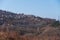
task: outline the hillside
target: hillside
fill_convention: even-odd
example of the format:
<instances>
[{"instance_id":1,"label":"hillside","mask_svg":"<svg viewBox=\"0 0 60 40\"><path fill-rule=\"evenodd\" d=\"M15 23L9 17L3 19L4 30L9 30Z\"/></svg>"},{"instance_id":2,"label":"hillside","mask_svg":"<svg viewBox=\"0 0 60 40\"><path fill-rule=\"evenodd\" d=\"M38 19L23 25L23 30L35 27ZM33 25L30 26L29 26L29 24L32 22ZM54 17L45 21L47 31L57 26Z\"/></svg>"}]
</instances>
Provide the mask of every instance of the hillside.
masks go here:
<instances>
[{"instance_id":1,"label":"hillside","mask_svg":"<svg viewBox=\"0 0 60 40\"><path fill-rule=\"evenodd\" d=\"M38 17L40 16L28 15L22 14L14 13L6 11L0 10L0 40L60 40L60 31L59 33L60 29L60 22L55 19L46 18Z\"/></svg>"}]
</instances>

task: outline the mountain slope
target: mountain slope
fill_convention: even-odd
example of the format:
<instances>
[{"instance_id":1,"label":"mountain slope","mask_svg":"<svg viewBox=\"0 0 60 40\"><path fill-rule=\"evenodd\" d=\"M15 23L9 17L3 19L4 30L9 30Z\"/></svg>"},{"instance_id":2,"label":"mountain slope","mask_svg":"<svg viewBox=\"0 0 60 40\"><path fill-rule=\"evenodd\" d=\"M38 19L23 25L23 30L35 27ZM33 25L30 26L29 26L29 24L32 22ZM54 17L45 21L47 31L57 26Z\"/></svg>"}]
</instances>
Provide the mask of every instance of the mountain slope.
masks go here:
<instances>
[{"instance_id":1,"label":"mountain slope","mask_svg":"<svg viewBox=\"0 0 60 40\"><path fill-rule=\"evenodd\" d=\"M44 18L38 17L37 15L37 17L33 15L27 15L14 13L6 11L0 10L0 39L3 40L60 40L60 35L59 37L60 33L59 30L60 32L60 22L58 21L55 20L57 19Z\"/></svg>"}]
</instances>

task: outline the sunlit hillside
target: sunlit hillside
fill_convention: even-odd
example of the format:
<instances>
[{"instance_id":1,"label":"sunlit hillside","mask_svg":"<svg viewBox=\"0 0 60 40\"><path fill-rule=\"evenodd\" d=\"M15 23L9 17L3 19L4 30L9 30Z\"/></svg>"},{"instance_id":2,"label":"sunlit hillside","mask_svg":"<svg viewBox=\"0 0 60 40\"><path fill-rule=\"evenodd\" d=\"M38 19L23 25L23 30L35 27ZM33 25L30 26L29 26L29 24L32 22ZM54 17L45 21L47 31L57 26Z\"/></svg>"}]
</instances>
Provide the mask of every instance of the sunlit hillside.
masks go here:
<instances>
[{"instance_id":1,"label":"sunlit hillside","mask_svg":"<svg viewBox=\"0 0 60 40\"><path fill-rule=\"evenodd\" d=\"M37 16L31 15L19 14L6 11L0 10L0 40L60 40L60 21L56 20L57 19L44 18Z\"/></svg>"}]
</instances>

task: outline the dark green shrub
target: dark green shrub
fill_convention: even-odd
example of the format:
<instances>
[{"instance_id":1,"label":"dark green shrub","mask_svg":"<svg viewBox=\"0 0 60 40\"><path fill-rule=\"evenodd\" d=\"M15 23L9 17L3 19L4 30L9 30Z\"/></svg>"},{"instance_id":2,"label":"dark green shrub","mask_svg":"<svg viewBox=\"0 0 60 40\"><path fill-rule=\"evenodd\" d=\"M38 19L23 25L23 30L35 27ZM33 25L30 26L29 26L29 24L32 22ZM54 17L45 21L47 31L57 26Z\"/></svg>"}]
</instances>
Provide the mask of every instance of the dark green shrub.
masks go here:
<instances>
[{"instance_id":1,"label":"dark green shrub","mask_svg":"<svg viewBox=\"0 0 60 40\"><path fill-rule=\"evenodd\" d=\"M60 25L60 22L58 21L56 21L52 23L52 26L57 27Z\"/></svg>"}]
</instances>

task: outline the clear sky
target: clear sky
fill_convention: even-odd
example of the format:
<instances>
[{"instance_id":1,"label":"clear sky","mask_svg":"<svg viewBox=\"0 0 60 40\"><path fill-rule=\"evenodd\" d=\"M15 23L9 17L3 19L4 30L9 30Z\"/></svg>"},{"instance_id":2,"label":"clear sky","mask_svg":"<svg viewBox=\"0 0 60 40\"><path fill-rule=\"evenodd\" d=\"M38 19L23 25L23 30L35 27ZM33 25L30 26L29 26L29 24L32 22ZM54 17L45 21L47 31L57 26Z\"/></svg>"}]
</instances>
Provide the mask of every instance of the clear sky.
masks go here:
<instances>
[{"instance_id":1,"label":"clear sky","mask_svg":"<svg viewBox=\"0 0 60 40\"><path fill-rule=\"evenodd\" d=\"M47 18L45 17L49 18L53 18L58 19L58 16L60 16L60 0L0 0L0 9L9 11L13 12L18 13L30 14L42 17Z\"/></svg>"}]
</instances>

